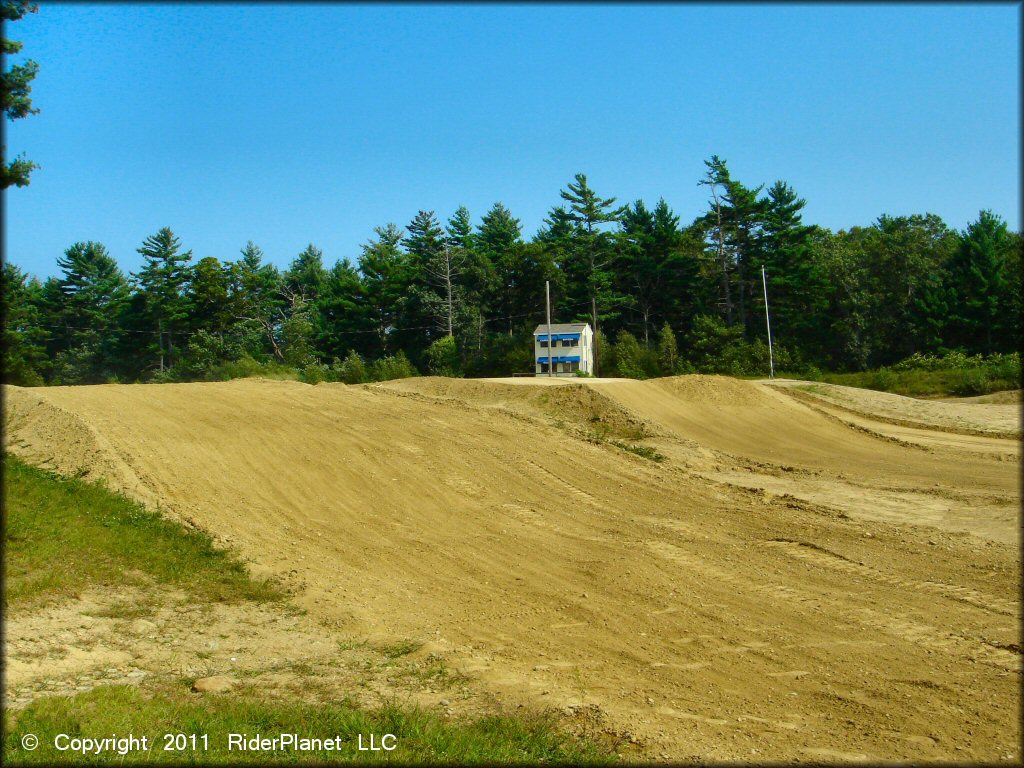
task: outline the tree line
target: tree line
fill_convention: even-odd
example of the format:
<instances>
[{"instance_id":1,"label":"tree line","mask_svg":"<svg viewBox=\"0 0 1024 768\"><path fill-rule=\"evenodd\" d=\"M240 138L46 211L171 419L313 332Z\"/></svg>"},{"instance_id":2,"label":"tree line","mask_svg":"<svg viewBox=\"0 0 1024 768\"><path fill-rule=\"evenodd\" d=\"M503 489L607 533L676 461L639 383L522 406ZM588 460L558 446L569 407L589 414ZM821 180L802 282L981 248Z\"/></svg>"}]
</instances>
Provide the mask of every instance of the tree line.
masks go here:
<instances>
[{"instance_id":1,"label":"tree line","mask_svg":"<svg viewBox=\"0 0 1024 768\"><path fill-rule=\"evenodd\" d=\"M787 182L749 187L733 177L725 160L713 155L698 183L708 192L708 206L687 224L662 198L652 207L639 200L625 206L596 193L583 173L566 185L535 236L524 238L520 221L499 201L475 221L464 206L442 220L434 211L420 210L404 228L392 223L375 228L354 261L345 257L328 266L321 250L311 243L282 270L271 264L257 244L248 241L233 260L193 257L170 228L161 228L139 245L140 271L127 275L100 242L75 242L56 260L61 275L41 281L7 262L3 264L4 381L23 385L214 379L271 364L296 369L308 379L364 380L416 373L481 376L533 371L532 331L544 318L546 280L551 284L553 321L587 321L598 329L599 375L654 376L698 370L739 374L768 372L762 266L765 274L777 368L797 373L812 368L850 372L889 364L915 354L1016 352L1021 343L1021 237L986 209L961 232L950 228L937 215L880 216L872 225L834 232L802 221L805 202Z\"/></svg>"}]
</instances>

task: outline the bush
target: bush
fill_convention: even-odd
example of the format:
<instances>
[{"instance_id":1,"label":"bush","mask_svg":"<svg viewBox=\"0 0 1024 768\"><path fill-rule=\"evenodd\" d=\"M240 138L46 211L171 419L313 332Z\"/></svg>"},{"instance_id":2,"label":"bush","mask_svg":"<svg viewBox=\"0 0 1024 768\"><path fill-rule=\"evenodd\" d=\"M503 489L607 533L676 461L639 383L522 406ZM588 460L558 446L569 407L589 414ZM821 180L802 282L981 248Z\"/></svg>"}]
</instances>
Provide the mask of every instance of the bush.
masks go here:
<instances>
[{"instance_id":1,"label":"bush","mask_svg":"<svg viewBox=\"0 0 1024 768\"><path fill-rule=\"evenodd\" d=\"M617 337L614 349L615 359L615 366L619 376L636 379L644 379L649 378L643 368L642 349L637 339L630 333L626 331L620 331Z\"/></svg>"},{"instance_id":2,"label":"bush","mask_svg":"<svg viewBox=\"0 0 1024 768\"><path fill-rule=\"evenodd\" d=\"M344 361L337 365L336 375L338 380L348 384L357 384L364 383L370 380L370 375L361 356L353 350L350 350Z\"/></svg>"},{"instance_id":3,"label":"bush","mask_svg":"<svg viewBox=\"0 0 1024 768\"><path fill-rule=\"evenodd\" d=\"M616 369L616 359L614 346L603 332L599 331L595 333L594 341L596 354L597 370L598 375L603 376L612 376Z\"/></svg>"},{"instance_id":4,"label":"bush","mask_svg":"<svg viewBox=\"0 0 1024 768\"><path fill-rule=\"evenodd\" d=\"M898 378L889 368L882 367L873 374L867 385L868 388L881 391L891 391L896 387Z\"/></svg>"},{"instance_id":5,"label":"bush","mask_svg":"<svg viewBox=\"0 0 1024 768\"><path fill-rule=\"evenodd\" d=\"M260 377L283 380L298 380L299 372L293 367L273 361L262 363L246 354L237 360L222 362L211 370L208 379L224 381L239 378Z\"/></svg>"},{"instance_id":6,"label":"bush","mask_svg":"<svg viewBox=\"0 0 1024 768\"><path fill-rule=\"evenodd\" d=\"M300 372L300 379L306 383L314 385L324 381L337 381L336 371L332 367L322 363L317 362L306 365Z\"/></svg>"},{"instance_id":7,"label":"bush","mask_svg":"<svg viewBox=\"0 0 1024 768\"><path fill-rule=\"evenodd\" d=\"M388 356L374 361L369 368L369 379L375 381L382 381L419 376L418 372L408 359L404 352L400 350L393 356Z\"/></svg>"},{"instance_id":8,"label":"bush","mask_svg":"<svg viewBox=\"0 0 1024 768\"><path fill-rule=\"evenodd\" d=\"M658 361L660 372L664 375L673 375L678 371L680 363L677 341L675 336L669 324L666 322L659 333L658 346Z\"/></svg>"},{"instance_id":9,"label":"bush","mask_svg":"<svg viewBox=\"0 0 1024 768\"><path fill-rule=\"evenodd\" d=\"M173 378L177 380L210 380L215 370L226 361L238 360L244 353L239 345L226 340L222 337L200 329L192 334L180 361L175 367L177 375Z\"/></svg>"},{"instance_id":10,"label":"bush","mask_svg":"<svg viewBox=\"0 0 1024 768\"><path fill-rule=\"evenodd\" d=\"M980 369L974 368L975 369L963 370L951 387L952 393L958 396L974 396L987 394L993 390L992 383L989 377L985 371Z\"/></svg>"},{"instance_id":11,"label":"bush","mask_svg":"<svg viewBox=\"0 0 1024 768\"><path fill-rule=\"evenodd\" d=\"M433 342L426 351L428 366L430 373L437 376L454 377L459 377L463 375L458 347L454 336L446 336Z\"/></svg>"},{"instance_id":12,"label":"bush","mask_svg":"<svg viewBox=\"0 0 1024 768\"><path fill-rule=\"evenodd\" d=\"M686 338L686 345L690 352L690 358L698 370L717 373L727 373L723 358L727 349L742 342L742 330L738 327L728 327L718 318L708 315L699 315L694 318L691 329Z\"/></svg>"}]
</instances>

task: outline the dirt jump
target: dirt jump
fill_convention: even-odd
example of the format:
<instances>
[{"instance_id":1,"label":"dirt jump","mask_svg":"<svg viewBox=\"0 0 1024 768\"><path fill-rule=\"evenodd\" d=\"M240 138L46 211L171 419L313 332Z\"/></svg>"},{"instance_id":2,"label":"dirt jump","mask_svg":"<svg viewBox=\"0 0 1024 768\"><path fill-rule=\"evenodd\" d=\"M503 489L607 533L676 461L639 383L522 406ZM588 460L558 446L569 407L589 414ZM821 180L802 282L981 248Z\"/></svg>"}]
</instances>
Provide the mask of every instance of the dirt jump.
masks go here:
<instances>
[{"instance_id":1,"label":"dirt jump","mask_svg":"<svg viewBox=\"0 0 1024 768\"><path fill-rule=\"evenodd\" d=\"M418 639L505 702L600 712L608 726L637 744L642 759L771 761L934 760L1020 762L1020 405L1014 402L932 403L801 382L749 382L707 375L651 380L456 380L429 377L358 386L250 380L220 383L32 388L5 387L5 448L28 461L62 473L104 479L112 488L208 531L248 559L256 571L301 586L297 600L313 614L357 636Z\"/></svg>"}]
</instances>

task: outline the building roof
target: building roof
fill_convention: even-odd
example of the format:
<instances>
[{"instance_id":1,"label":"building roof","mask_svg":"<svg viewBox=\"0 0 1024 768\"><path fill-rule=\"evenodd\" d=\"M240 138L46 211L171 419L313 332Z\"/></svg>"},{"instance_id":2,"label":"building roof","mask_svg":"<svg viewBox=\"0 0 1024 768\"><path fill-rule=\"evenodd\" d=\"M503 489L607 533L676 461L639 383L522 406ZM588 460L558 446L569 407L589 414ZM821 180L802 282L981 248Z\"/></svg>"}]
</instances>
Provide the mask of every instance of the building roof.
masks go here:
<instances>
[{"instance_id":1,"label":"building roof","mask_svg":"<svg viewBox=\"0 0 1024 768\"><path fill-rule=\"evenodd\" d=\"M589 328L589 323L552 323L550 326L552 333L582 332L585 328ZM547 334L548 330L547 324L539 324L534 331L534 335L541 334Z\"/></svg>"}]
</instances>

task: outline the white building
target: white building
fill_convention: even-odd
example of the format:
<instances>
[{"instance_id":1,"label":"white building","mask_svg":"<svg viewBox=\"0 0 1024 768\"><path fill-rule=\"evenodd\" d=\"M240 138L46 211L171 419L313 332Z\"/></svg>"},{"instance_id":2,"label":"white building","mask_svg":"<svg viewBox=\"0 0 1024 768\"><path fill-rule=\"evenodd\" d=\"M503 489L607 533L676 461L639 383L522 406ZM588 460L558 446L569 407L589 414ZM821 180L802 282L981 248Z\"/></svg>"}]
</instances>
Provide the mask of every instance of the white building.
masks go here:
<instances>
[{"instance_id":1,"label":"white building","mask_svg":"<svg viewBox=\"0 0 1024 768\"><path fill-rule=\"evenodd\" d=\"M549 359L554 365L554 375L574 376L577 371L594 374L594 348L593 331L588 323L552 324L550 327L551 337L549 348L548 328L546 324L538 325L534 332L535 346L535 371L537 375L548 375Z\"/></svg>"}]
</instances>

